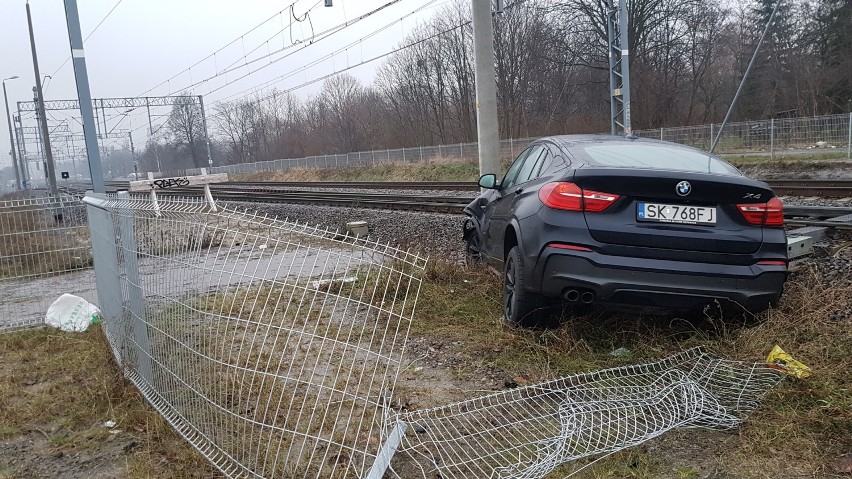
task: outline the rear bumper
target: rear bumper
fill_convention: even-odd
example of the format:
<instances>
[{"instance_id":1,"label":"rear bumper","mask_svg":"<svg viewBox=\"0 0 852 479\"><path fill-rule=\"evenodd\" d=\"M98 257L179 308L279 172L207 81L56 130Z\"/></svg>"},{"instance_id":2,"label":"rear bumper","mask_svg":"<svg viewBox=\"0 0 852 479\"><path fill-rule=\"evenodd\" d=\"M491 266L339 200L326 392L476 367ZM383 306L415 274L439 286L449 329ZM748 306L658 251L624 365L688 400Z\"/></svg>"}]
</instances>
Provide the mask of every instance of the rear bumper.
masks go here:
<instances>
[{"instance_id":1,"label":"rear bumper","mask_svg":"<svg viewBox=\"0 0 852 479\"><path fill-rule=\"evenodd\" d=\"M542 294L554 297L564 297L567 291L576 290L581 292L590 291L595 295L596 302L682 309L696 309L716 301L736 303L753 312L762 311L779 300L787 273L786 267L757 265L743 266L658 260L604 255L594 252L577 252L545 248L539 258L536 270Z\"/></svg>"}]
</instances>

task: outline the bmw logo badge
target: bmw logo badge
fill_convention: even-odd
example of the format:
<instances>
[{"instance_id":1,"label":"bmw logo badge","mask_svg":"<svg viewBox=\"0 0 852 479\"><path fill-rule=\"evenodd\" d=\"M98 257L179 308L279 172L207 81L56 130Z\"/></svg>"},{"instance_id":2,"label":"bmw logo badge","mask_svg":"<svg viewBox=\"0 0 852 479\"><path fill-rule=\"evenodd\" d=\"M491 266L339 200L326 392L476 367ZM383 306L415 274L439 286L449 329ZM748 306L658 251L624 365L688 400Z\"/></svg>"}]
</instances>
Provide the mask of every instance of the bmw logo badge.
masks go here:
<instances>
[{"instance_id":1,"label":"bmw logo badge","mask_svg":"<svg viewBox=\"0 0 852 479\"><path fill-rule=\"evenodd\" d=\"M680 181L676 186L676 191L679 196L688 196L691 191L691 184L687 181Z\"/></svg>"}]
</instances>

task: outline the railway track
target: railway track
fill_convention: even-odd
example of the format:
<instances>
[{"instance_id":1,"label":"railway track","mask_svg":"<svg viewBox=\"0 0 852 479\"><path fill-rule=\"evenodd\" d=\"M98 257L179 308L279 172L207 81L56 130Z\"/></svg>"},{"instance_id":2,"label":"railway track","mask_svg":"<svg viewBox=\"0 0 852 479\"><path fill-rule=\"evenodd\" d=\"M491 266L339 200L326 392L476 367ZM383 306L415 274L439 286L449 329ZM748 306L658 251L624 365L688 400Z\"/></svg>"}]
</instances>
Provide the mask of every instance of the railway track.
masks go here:
<instances>
[{"instance_id":1,"label":"railway track","mask_svg":"<svg viewBox=\"0 0 852 479\"><path fill-rule=\"evenodd\" d=\"M769 180L769 184L777 195L801 196L833 198L847 198L852 197L852 180Z\"/></svg>"},{"instance_id":2,"label":"railway track","mask_svg":"<svg viewBox=\"0 0 852 479\"><path fill-rule=\"evenodd\" d=\"M469 182L249 182L229 182L211 185L214 197L227 202L290 203L361 207L457 214L461 213L463 208L473 200L477 186ZM834 197L852 197L852 180L773 180L769 183L777 194L784 195ZM801 225L826 226L842 229L852 229L852 222L831 221L831 219L852 214L852 208L787 206L784 211L789 225ZM471 191L471 196L443 196L416 194L317 191L344 189L361 189L459 191ZM171 188L158 191L159 195L174 196L199 196L203 191L199 188ZM127 182L107 182L107 187L114 190L121 189Z\"/></svg>"},{"instance_id":3,"label":"railway track","mask_svg":"<svg viewBox=\"0 0 852 479\"><path fill-rule=\"evenodd\" d=\"M354 189L419 190L448 191L478 191L477 185L472 182L413 182L229 182L213 186L215 190L230 189L245 191L252 191L288 189ZM774 179L767 182L778 195L823 197L830 198L852 198L852 180L839 179L835 180L800 180ZM115 181L107 181L106 186L116 190L126 186L127 182Z\"/></svg>"}]
</instances>

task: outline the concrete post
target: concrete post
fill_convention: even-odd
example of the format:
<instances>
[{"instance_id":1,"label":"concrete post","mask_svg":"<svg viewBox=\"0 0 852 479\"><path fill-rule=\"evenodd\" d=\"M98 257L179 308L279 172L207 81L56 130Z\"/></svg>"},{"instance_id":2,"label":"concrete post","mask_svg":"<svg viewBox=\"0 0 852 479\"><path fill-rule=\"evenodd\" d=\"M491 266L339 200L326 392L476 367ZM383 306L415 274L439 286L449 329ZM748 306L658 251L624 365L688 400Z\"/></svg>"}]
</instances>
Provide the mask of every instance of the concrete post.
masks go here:
<instances>
[{"instance_id":1,"label":"concrete post","mask_svg":"<svg viewBox=\"0 0 852 479\"><path fill-rule=\"evenodd\" d=\"M101 162L94 125L94 117L92 107L92 100L89 86L82 35L80 26L76 0L65 0L64 3L72 57L79 102L81 113L90 174L94 192L99 193L105 192Z\"/></svg>"},{"instance_id":2,"label":"concrete post","mask_svg":"<svg viewBox=\"0 0 852 479\"><path fill-rule=\"evenodd\" d=\"M26 3L26 10L29 29L29 33L35 77L37 100L36 104L43 145L43 150L45 155L47 182L51 197L58 197L58 192L55 172L55 168L50 141L43 96L43 92L32 25L29 3Z\"/></svg>"},{"instance_id":3,"label":"concrete post","mask_svg":"<svg viewBox=\"0 0 852 479\"><path fill-rule=\"evenodd\" d=\"M852 160L852 111L849 115L848 130L847 153L847 159Z\"/></svg>"},{"instance_id":4,"label":"concrete post","mask_svg":"<svg viewBox=\"0 0 852 479\"><path fill-rule=\"evenodd\" d=\"M773 118L771 119L770 120L770 157L773 161L775 159L774 148L775 131L774 124L774 118Z\"/></svg>"},{"instance_id":5,"label":"concrete post","mask_svg":"<svg viewBox=\"0 0 852 479\"><path fill-rule=\"evenodd\" d=\"M211 168L213 167L210 139L209 138L208 129L205 110L203 101L203 97L200 95L198 97L201 112L202 120L202 124L204 131L208 162L208 167Z\"/></svg>"},{"instance_id":6,"label":"concrete post","mask_svg":"<svg viewBox=\"0 0 852 479\"><path fill-rule=\"evenodd\" d=\"M491 0L471 0L472 4L473 44L474 50L476 98L477 124L480 175L492 173L500 174L499 139L498 114L497 110L495 58L493 44L493 31L491 5Z\"/></svg>"}]
</instances>

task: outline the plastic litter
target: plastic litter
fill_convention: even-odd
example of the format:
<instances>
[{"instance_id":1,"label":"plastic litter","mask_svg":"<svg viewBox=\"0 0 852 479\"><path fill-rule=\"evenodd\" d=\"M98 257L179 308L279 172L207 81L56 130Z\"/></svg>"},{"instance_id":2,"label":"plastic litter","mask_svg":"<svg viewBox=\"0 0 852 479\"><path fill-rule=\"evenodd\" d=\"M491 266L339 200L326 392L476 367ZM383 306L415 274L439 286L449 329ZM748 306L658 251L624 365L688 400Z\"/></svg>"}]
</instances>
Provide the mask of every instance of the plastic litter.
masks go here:
<instances>
[{"instance_id":1,"label":"plastic litter","mask_svg":"<svg viewBox=\"0 0 852 479\"><path fill-rule=\"evenodd\" d=\"M48 308L45 319L45 324L63 331L72 332L82 332L87 330L90 324L100 322L100 311L97 307L80 297L69 294L63 294Z\"/></svg>"},{"instance_id":2,"label":"plastic litter","mask_svg":"<svg viewBox=\"0 0 852 479\"><path fill-rule=\"evenodd\" d=\"M811 369L806 365L796 360L777 345L775 345L770 352L767 358L767 362L770 367L780 370L790 375L800 379L808 377L811 375Z\"/></svg>"}]
</instances>

